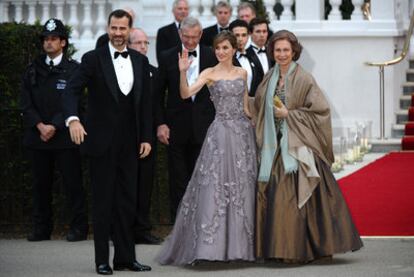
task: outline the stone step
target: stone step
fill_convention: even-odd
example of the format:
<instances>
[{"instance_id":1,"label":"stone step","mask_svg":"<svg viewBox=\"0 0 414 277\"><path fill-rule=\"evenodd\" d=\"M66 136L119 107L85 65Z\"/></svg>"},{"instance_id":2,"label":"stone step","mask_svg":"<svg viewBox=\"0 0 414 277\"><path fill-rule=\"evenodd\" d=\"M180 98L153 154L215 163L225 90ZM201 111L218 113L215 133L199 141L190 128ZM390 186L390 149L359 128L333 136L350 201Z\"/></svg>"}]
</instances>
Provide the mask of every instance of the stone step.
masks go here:
<instances>
[{"instance_id":1,"label":"stone step","mask_svg":"<svg viewBox=\"0 0 414 277\"><path fill-rule=\"evenodd\" d=\"M372 146L370 151L373 153L387 153L393 151L400 151L401 149L401 139L399 138L388 138L383 140L375 139L370 140L370 142Z\"/></svg>"},{"instance_id":2,"label":"stone step","mask_svg":"<svg viewBox=\"0 0 414 277\"><path fill-rule=\"evenodd\" d=\"M404 136L405 124L393 124L392 128L391 133L392 138L402 138Z\"/></svg>"},{"instance_id":3,"label":"stone step","mask_svg":"<svg viewBox=\"0 0 414 277\"><path fill-rule=\"evenodd\" d=\"M406 82L402 84L403 92L404 95L411 95L414 91L414 82Z\"/></svg>"},{"instance_id":4,"label":"stone step","mask_svg":"<svg viewBox=\"0 0 414 277\"><path fill-rule=\"evenodd\" d=\"M408 69L406 72L406 81L413 82L414 82L414 69Z\"/></svg>"},{"instance_id":5,"label":"stone step","mask_svg":"<svg viewBox=\"0 0 414 277\"><path fill-rule=\"evenodd\" d=\"M408 111L407 109L404 109L400 110L396 112L395 111L396 119L397 124L406 124L404 123L408 121Z\"/></svg>"},{"instance_id":6,"label":"stone step","mask_svg":"<svg viewBox=\"0 0 414 277\"><path fill-rule=\"evenodd\" d=\"M403 109L408 109L411 105L411 95L403 95L401 96L400 97L400 108Z\"/></svg>"}]
</instances>

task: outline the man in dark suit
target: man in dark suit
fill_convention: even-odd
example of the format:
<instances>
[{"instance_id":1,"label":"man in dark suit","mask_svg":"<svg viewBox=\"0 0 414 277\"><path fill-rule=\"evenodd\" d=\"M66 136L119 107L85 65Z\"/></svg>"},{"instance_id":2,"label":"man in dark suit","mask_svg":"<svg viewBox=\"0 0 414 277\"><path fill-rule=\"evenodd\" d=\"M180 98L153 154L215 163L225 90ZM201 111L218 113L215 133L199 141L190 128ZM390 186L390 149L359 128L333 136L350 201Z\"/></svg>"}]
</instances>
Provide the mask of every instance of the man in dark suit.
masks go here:
<instances>
[{"instance_id":1,"label":"man in dark suit","mask_svg":"<svg viewBox=\"0 0 414 277\"><path fill-rule=\"evenodd\" d=\"M137 216L135 232L135 243L152 244L160 244L163 240L151 234L150 210L152 190L153 186L155 169L156 147L156 135L154 134L151 144L152 150L148 156L139 161L138 175ZM149 41L145 32L139 28L133 28L130 33L128 46L146 56L148 51ZM149 67L151 82L151 95L154 80L157 73L157 68L150 64ZM153 113L155 110L155 102L152 94ZM153 133L156 128L153 126Z\"/></svg>"},{"instance_id":2,"label":"man in dark suit","mask_svg":"<svg viewBox=\"0 0 414 277\"><path fill-rule=\"evenodd\" d=\"M154 93L158 98L158 106L156 114L157 136L161 143L168 145L168 163L170 194L171 216L174 220L178 205L184 193L193 170L208 128L214 118L215 111L207 86L203 87L196 96L188 99L182 99L179 92L180 78L178 63L178 55L184 48L188 50L192 62L187 74L187 80L190 85L196 80L200 72L206 68L214 66L218 62L211 48L199 44L202 33L202 27L198 20L192 17L187 17L182 21L180 32L182 44L162 53L159 62L159 71L155 82ZM165 93L168 88L168 94L165 107Z\"/></svg>"},{"instance_id":3,"label":"man in dark suit","mask_svg":"<svg viewBox=\"0 0 414 277\"><path fill-rule=\"evenodd\" d=\"M29 241L49 240L53 228L52 213L52 194L54 167L57 166L62 176L63 183L73 218L67 236L68 241L86 240L88 230L88 226L85 199L85 194L82 183L81 160L78 146L71 142L69 131L65 127L62 113L61 96L70 77L80 67L77 62L66 57L65 53L68 45L68 36L62 21L53 18L48 20L44 25L41 37L45 54L39 55L27 69L23 77L21 102L25 127L24 144L30 151L33 169L33 230L28 237Z\"/></svg>"},{"instance_id":4,"label":"man in dark suit","mask_svg":"<svg viewBox=\"0 0 414 277\"><path fill-rule=\"evenodd\" d=\"M249 96L254 97L254 93L251 90L252 83L256 84L258 76L258 68L251 60L247 55L245 47L248 41L249 36L248 25L244 20L237 19L230 23L229 30L234 34L237 40L237 50L233 58L233 63L235 66L239 66L243 68L247 71L247 80L248 90Z\"/></svg>"},{"instance_id":5,"label":"man in dark suit","mask_svg":"<svg viewBox=\"0 0 414 277\"><path fill-rule=\"evenodd\" d=\"M160 28L157 33L156 40L156 57L159 64L160 56L161 52L176 46L179 46L181 43L180 37L178 32L181 22L184 18L188 16L189 12L189 6L187 0L176 0L173 2L173 6L172 10L175 20L174 22L170 24Z\"/></svg>"},{"instance_id":6,"label":"man in dark suit","mask_svg":"<svg viewBox=\"0 0 414 277\"><path fill-rule=\"evenodd\" d=\"M144 158L151 152L151 105L149 69L148 59L137 51L127 48L127 44L132 23L132 17L124 10L116 10L109 14L107 32L110 40L107 45L86 53L82 58L80 69L73 75L62 98L64 105L64 113L72 140L77 144L82 144L81 149L89 156L93 206L95 259L97 274L112 274L112 269L109 265L109 237L112 229L111 237L114 244L114 254L113 265L115 270L148 271L151 267L136 262L135 253L134 232L133 227L136 216L137 175L138 157ZM88 96L85 126L77 119L78 100L85 86L88 88Z\"/></svg>"},{"instance_id":7,"label":"man in dark suit","mask_svg":"<svg viewBox=\"0 0 414 277\"><path fill-rule=\"evenodd\" d=\"M217 23L211 26L204 29L203 32L200 43L201 44L211 47L213 46L213 41L216 35L222 31L224 30L228 30L229 28L229 23L232 13L232 8L230 4L226 1L220 1L215 5L214 10L214 12L217 19Z\"/></svg>"},{"instance_id":8,"label":"man in dark suit","mask_svg":"<svg viewBox=\"0 0 414 277\"><path fill-rule=\"evenodd\" d=\"M256 67L258 67L257 73L257 77L252 82L251 86L250 95L254 96L257 88L264 76L273 65L272 61L271 61L267 55L266 48L266 43L268 38L269 30L268 23L266 19L259 18L255 18L250 21L249 26L249 30L251 37L251 44L246 51L247 55Z\"/></svg>"}]
</instances>

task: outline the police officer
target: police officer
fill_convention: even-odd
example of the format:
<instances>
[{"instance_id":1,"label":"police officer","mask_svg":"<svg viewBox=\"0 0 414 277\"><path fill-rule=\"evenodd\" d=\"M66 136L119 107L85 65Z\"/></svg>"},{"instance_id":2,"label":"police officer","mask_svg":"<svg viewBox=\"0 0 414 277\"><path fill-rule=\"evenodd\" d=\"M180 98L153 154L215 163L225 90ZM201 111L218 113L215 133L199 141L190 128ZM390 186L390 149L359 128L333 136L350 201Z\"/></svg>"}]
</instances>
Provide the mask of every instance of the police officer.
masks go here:
<instances>
[{"instance_id":1,"label":"police officer","mask_svg":"<svg viewBox=\"0 0 414 277\"><path fill-rule=\"evenodd\" d=\"M78 67L78 63L64 56L68 45L68 36L64 26L60 20L53 18L46 22L40 36L45 54L40 55L29 65L23 76L21 101L25 128L23 143L29 150L32 162L33 170L33 229L28 237L29 241L50 240L53 225L51 203L52 205L52 191L54 167L57 166L61 174L67 200L71 209L72 219L67 237L67 241L78 241L86 239L88 230L85 195L82 183L81 162L79 148L71 140L68 129L65 127L60 98L69 78Z\"/></svg>"}]
</instances>

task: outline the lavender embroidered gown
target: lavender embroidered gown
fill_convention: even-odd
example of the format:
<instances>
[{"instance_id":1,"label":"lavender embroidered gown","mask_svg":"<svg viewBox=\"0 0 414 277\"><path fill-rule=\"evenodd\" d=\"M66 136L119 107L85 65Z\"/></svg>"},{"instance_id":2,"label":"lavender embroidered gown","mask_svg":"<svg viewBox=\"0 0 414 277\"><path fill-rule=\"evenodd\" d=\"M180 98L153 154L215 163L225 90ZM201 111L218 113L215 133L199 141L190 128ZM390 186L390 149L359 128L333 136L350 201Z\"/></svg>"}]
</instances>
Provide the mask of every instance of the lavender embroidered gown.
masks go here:
<instances>
[{"instance_id":1,"label":"lavender embroidered gown","mask_svg":"<svg viewBox=\"0 0 414 277\"><path fill-rule=\"evenodd\" d=\"M244 113L243 106L243 97L245 90L245 83L243 79L239 78L234 80L218 80L209 87L210 93L216 109L216 116L209 128L192 176L178 210L175 224L172 231L162 246L161 250L156 259L160 264L186 265L199 260L221 261L240 260L254 261L254 242L255 187L257 174L256 153L253 128Z\"/></svg>"}]
</instances>

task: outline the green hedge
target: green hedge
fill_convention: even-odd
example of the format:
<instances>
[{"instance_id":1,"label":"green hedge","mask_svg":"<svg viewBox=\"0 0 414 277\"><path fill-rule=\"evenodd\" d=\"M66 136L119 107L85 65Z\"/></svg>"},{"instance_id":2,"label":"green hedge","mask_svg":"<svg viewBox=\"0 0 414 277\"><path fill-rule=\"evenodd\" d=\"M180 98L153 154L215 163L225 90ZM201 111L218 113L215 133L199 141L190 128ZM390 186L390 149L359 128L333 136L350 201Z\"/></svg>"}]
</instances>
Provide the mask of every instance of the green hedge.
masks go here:
<instances>
[{"instance_id":1,"label":"green hedge","mask_svg":"<svg viewBox=\"0 0 414 277\"><path fill-rule=\"evenodd\" d=\"M31 222L31 211L32 199L31 184L32 180L30 164L27 158L27 153L22 146L22 138L23 130L20 106L20 87L22 74L27 66L36 56L40 54L41 44L39 37L42 27L39 23L32 25L13 23L2 23L0 27L0 144L0 234L18 232L25 233ZM167 174L165 152L165 147L161 146L158 149L158 165L152 203L151 216L153 223L158 224L170 223L168 205ZM60 178L59 174L56 174L53 203L54 220L57 226L66 227L65 225L68 221L68 216ZM84 183L89 195L89 180L86 166L84 166ZM67 52L70 57L76 51L71 44ZM88 163L84 160L84 164Z\"/></svg>"}]
</instances>

